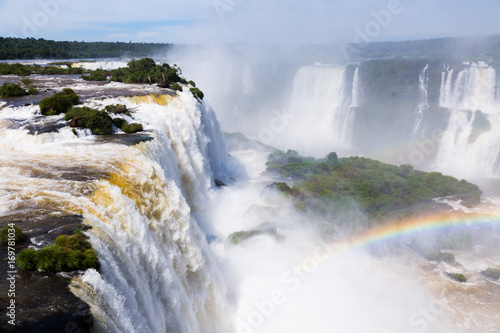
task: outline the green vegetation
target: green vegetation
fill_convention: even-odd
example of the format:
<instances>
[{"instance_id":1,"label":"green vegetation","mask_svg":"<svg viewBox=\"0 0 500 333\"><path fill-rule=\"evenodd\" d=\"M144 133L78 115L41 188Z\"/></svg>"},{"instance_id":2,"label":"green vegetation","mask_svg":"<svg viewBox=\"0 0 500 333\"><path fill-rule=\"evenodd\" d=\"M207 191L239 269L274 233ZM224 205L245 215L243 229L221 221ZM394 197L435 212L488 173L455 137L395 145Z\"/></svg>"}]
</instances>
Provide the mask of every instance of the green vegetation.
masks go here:
<instances>
[{"instance_id":1,"label":"green vegetation","mask_svg":"<svg viewBox=\"0 0 500 333\"><path fill-rule=\"evenodd\" d=\"M458 273L452 273L454 274L450 274L450 277L455 280L462 283L467 282L467 278L462 274Z\"/></svg>"},{"instance_id":2,"label":"green vegetation","mask_svg":"<svg viewBox=\"0 0 500 333\"><path fill-rule=\"evenodd\" d=\"M445 252L442 252L438 250L439 251L430 251L422 253L423 257L428 260L431 261L442 261L450 263L455 261L455 258L453 254Z\"/></svg>"},{"instance_id":3,"label":"green vegetation","mask_svg":"<svg viewBox=\"0 0 500 333\"><path fill-rule=\"evenodd\" d=\"M60 114L65 113L70 110L71 107L80 103L79 97L73 90L69 88L65 88L62 92L58 93L53 96L45 98L40 102L40 110L43 115L56 115Z\"/></svg>"},{"instance_id":4,"label":"green vegetation","mask_svg":"<svg viewBox=\"0 0 500 333\"><path fill-rule=\"evenodd\" d=\"M27 39L15 38L4 38L0 37L0 60L19 59L67 59L90 58L115 58L124 56L131 57L143 57L159 53L165 53L170 48L171 44L154 43L135 43L113 42L100 42L54 41L42 39L26 38ZM56 63L60 65L64 63Z\"/></svg>"},{"instance_id":5,"label":"green vegetation","mask_svg":"<svg viewBox=\"0 0 500 333\"><path fill-rule=\"evenodd\" d=\"M4 83L0 88L0 97L5 98L20 97L28 94L28 92L19 85L17 84L12 84Z\"/></svg>"},{"instance_id":6,"label":"green vegetation","mask_svg":"<svg viewBox=\"0 0 500 333\"><path fill-rule=\"evenodd\" d=\"M111 74L109 73L111 72L100 69L98 69L94 71L91 71L90 75L86 76L82 76L82 80L83 79L87 81L105 81L107 80L107 76Z\"/></svg>"},{"instance_id":7,"label":"green vegetation","mask_svg":"<svg viewBox=\"0 0 500 333\"><path fill-rule=\"evenodd\" d=\"M111 71L112 76L111 81L130 83L158 83L164 86L170 86L171 84L185 80L180 77L181 71L176 65L172 66L167 64L159 65L155 63L153 59L149 58L144 58L139 60L132 60L128 63L128 67L116 69Z\"/></svg>"},{"instance_id":8,"label":"green vegetation","mask_svg":"<svg viewBox=\"0 0 500 333\"><path fill-rule=\"evenodd\" d=\"M200 98L198 99L203 100L204 96L203 92L198 88L195 87L190 89L191 92L195 98Z\"/></svg>"},{"instance_id":9,"label":"green vegetation","mask_svg":"<svg viewBox=\"0 0 500 333\"><path fill-rule=\"evenodd\" d=\"M18 63L12 64L0 63L0 75L12 75L27 76L31 74L48 75L74 75L83 74L84 70L81 68L64 68L53 66L30 65L26 65Z\"/></svg>"},{"instance_id":10,"label":"green vegetation","mask_svg":"<svg viewBox=\"0 0 500 333\"><path fill-rule=\"evenodd\" d=\"M228 240L230 244L237 245L244 241L257 236L264 235L268 235L273 237L277 240L281 240L283 236L279 235L277 231L276 224L267 222L251 230L234 232L228 236Z\"/></svg>"},{"instance_id":11,"label":"green vegetation","mask_svg":"<svg viewBox=\"0 0 500 333\"><path fill-rule=\"evenodd\" d=\"M286 153L275 153L270 156L268 164L269 171L278 173L286 178L290 177L298 182L292 189L298 191L297 197L304 197L303 201L308 210L323 213L333 213L339 215L343 213L355 210L359 210L374 221L383 220L389 218L400 218L412 215L432 206L434 198L445 197L462 200L462 204L472 206L479 203L481 192L476 185L436 172L428 173L414 170L408 165L396 166L361 157L338 158L333 153L323 160L307 159L300 157L293 150ZM461 234L442 241L467 247L471 245L470 238ZM281 184L278 189L286 193L291 192Z\"/></svg>"},{"instance_id":12,"label":"green vegetation","mask_svg":"<svg viewBox=\"0 0 500 333\"><path fill-rule=\"evenodd\" d=\"M112 133L112 129L113 121L106 111L101 111L87 107L79 107L77 108L73 108L66 113L64 119L70 121L70 127L76 127L87 128L91 130L94 135L103 135Z\"/></svg>"},{"instance_id":13,"label":"green vegetation","mask_svg":"<svg viewBox=\"0 0 500 333\"><path fill-rule=\"evenodd\" d=\"M137 123L133 123L127 124L126 122L122 124L121 129L123 132L128 133L136 133L144 130L142 124Z\"/></svg>"},{"instance_id":14,"label":"green vegetation","mask_svg":"<svg viewBox=\"0 0 500 333\"><path fill-rule=\"evenodd\" d=\"M171 85L170 88L171 89L177 91L182 91L182 86L177 83L175 83Z\"/></svg>"},{"instance_id":15,"label":"green vegetation","mask_svg":"<svg viewBox=\"0 0 500 333\"><path fill-rule=\"evenodd\" d=\"M0 229L0 240L3 244L7 244L9 240L9 234L13 235L12 234L12 230L14 233L14 241L16 242L20 242L25 240L26 238L21 228L15 225L8 225Z\"/></svg>"},{"instance_id":16,"label":"green vegetation","mask_svg":"<svg viewBox=\"0 0 500 333\"><path fill-rule=\"evenodd\" d=\"M483 275L490 278L494 280L500 280L500 270L498 269L492 268L488 268L486 271L482 272Z\"/></svg>"},{"instance_id":17,"label":"green vegetation","mask_svg":"<svg viewBox=\"0 0 500 333\"><path fill-rule=\"evenodd\" d=\"M55 244L43 248L38 251L30 248L22 250L17 257L17 263L20 268L30 271L38 269L53 275L58 272L66 272L78 270L84 270L90 268L99 269L100 265L98 260L97 255L84 235L79 231L70 236L64 235L56 237Z\"/></svg>"},{"instance_id":18,"label":"green vegetation","mask_svg":"<svg viewBox=\"0 0 500 333\"><path fill-rule=\"evenodd\" d=\"M128 110L126 106L125 105L117 104L115 105L107 105L105 108L106 111L115 114L124 114L128 112Z\"/></svg>"}]
</instances>

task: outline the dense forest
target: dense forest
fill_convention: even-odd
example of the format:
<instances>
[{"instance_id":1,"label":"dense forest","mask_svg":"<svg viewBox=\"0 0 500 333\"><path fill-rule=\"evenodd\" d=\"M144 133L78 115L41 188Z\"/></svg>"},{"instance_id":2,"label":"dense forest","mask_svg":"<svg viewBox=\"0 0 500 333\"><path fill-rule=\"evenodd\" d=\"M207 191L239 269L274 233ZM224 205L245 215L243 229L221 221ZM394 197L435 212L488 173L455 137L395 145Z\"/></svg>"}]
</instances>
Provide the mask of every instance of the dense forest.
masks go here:
<instances>
[{"instance_id":1,"label":"dense forest","mask_svg":"<svg viewBox=\"0 0 500 333\"><path fill-rule=\"evenodd\" d=\"M123 56L130 57L142 57L151 55L157 52L165 52L172 44L152 43L96 42L58 41L30 38L25 39L17 38L6 38L0 37L0 60L43 59L110 58L114 58Z\"/></svg>"},{"instance_id":2,"label":"dense forest","mask_svg":"<svg viewBox=\"0 0 500 333\"><path fill-rule=\"evenodd\" d=\"M294 46L289 51L293 53L297 52L304 55L313 54L315 61L329 62L329 59L323 59L324 56L331 57L348 56L349 61L358 61L370 59L411 57L430 57L439 59L448 63L479 60L488 61L495 67L500 67L500 35L495 36L482 36L458 38L441 38L412 41L384 42L373 42L358 44L330 45L302 46ZM6 38L0 37L0 60L29 59L54 59L113 58L122 56L139 58L153 55L158 52L164 52L174 45L166 43L98 42L55 41L31 38L24 39L18 38Z\"/></svg>"},{"instance_id":3,"label":"dense forest","mask_svg":"<svg viewBox=\"0 0 500 333\"><path fill-rule=\"evenodd\" d=\"M441 59L447 62L478 61L490 61L494 67L500 66L500 34L493 36L483 36L456 38L441 38L413 41L387 42L379 42L360 44L348 44L343 46L346 53L354 60L407 57L429 57Z\"/></svg>"}]
</instances>

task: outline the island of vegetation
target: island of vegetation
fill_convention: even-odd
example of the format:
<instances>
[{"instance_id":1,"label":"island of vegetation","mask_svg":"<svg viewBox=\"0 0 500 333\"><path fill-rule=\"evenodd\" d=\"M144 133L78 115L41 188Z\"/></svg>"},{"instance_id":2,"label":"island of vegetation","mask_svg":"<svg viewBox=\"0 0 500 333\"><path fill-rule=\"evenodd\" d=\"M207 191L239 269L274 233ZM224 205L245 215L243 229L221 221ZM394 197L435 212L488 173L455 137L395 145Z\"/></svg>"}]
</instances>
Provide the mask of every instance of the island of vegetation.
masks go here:
<instances>
[{"instance_id":1,"label":"island of vegetation","mask_svg":"<svg viewBox=\"0 0 500 333\"><path fill-rule=\"evenodd\" d=\"M331 216L333 220L347 212L359 210L373 222L378 223L391 219L397 219L407 217L419 213L431 207L434 203L433 199L445 197L456 200L460 200L463 205L470 207L480 203L481 190L475 185L437 172L425 172L414 170L411 165L394 166L367 158L359 157L338 158L337 153L330 153L326 158L319 160L299 156L297 152L291 150L287 152L276 152L269 157L268 170L278 174L286 179L291 179L293 186L283 183L276 186L284 194L293 196L296 201L296 207L303 212L317 212Z\"/></svg>"}]
</instances>

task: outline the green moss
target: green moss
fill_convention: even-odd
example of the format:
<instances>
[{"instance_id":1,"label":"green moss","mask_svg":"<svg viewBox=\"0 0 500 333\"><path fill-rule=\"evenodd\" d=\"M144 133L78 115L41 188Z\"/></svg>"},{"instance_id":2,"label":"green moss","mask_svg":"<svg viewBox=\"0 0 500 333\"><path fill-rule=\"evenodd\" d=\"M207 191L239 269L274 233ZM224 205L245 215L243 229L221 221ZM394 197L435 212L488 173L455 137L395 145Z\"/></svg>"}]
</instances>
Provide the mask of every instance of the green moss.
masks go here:
<instances>
[{"instance_id":1,"label":"green moss","mask_svg":"<svg viewBox=\"0 0 500 333\"><path fill-rule=\"evenodd\" d=\"M37 265L36 256L37 252L35 249L29 248L28 249L24 249L18 254L16 262L19 267L28 271L33 271L37 269Z\"/></svg>"},{"instance_id":2,"label":"green moss","mask_svg":"<svg viewBox=\"0 0 500 333\"><path fill-rule=\"evenodd\" d=\"M199 99L202 100L203 100L204 96L203 92L198 88L194 87L195 88L191 88L190 90L194 97Z\"/></svg>"},{"instance_id":3,"label":"green moss","mask_svg":"<svg viewBox=\"0 0 500 333\"><path fill-rule=\"evenodd\" d=\"M11 235L14 234L14 241L16 242L20 242L25 240L26 238L21 228L17 226L8 225L0 229L0 240L3 244L7 244Z\"/></svg>"},{"instance_id":4,"label":"green moss","mask_svg":"<svg viewBox=\"0 0 500 333\"><path fill-rule=\"evenodd\" d=\"M144 130L142 124L136 123L129 123L131 124L124 123L121 128L125 133L136 133Z\"/></svg>"},{"instance_id":5,"label":"green moss","mask_svg":"<svg viewBox=\"0 0 500 333\"><path fill-rule=\"evenodd\" d=\"M17 84L12 84L4 83L0 88L0 97L5 98L20 97L28 94L28 92L19 85Z\"/></svg>"}]
</instances>

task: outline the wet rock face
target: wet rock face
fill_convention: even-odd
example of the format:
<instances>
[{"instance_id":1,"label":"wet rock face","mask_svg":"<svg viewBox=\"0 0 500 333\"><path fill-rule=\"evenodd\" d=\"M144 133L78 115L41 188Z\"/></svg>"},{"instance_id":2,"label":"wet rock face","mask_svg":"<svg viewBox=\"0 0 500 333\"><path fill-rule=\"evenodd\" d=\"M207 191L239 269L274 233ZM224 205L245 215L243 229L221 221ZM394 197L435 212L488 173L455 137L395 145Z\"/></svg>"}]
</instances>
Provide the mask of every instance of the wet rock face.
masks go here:
<instances>
[{"instance_id":1,"label":"wet rock face","mask_svg":"<svg viewBox=\"0 0 500 333\"><path fill-rule=\"evenodd\" d=\"M0 325L0 332L18 332L57 333L61 332L82 333L91 331L93 324L93 319L89 306L74 295L69 289L69 283L72 277L79 273L69 273L53 275L40 272L29 272L18 268L15 283L16 326L12 326L6 321L10 320L2 309ZM0 217L0 227L10 223L14 223L23 229L27 239L15 245L16 255L23 249L32 246L42 247L53 243L56 237L64 234L69 235L77 228L84 229L81 215L53 216L48 212L42 210L34 209L30 211L18 211L6 216ZM4 276L6 272L10 271L7 261L3 260L0 263L1 278L0 283L0 290L4 291L9 290L9 283ZM0 295L0 304L8 304L11 298L3 291ZM0 258L7 258L8 248L2 244L0 248ZM43 218L45 212L47 218ZM37 219L32 218L36 215Z\"/></svg>"}]
</instances>

